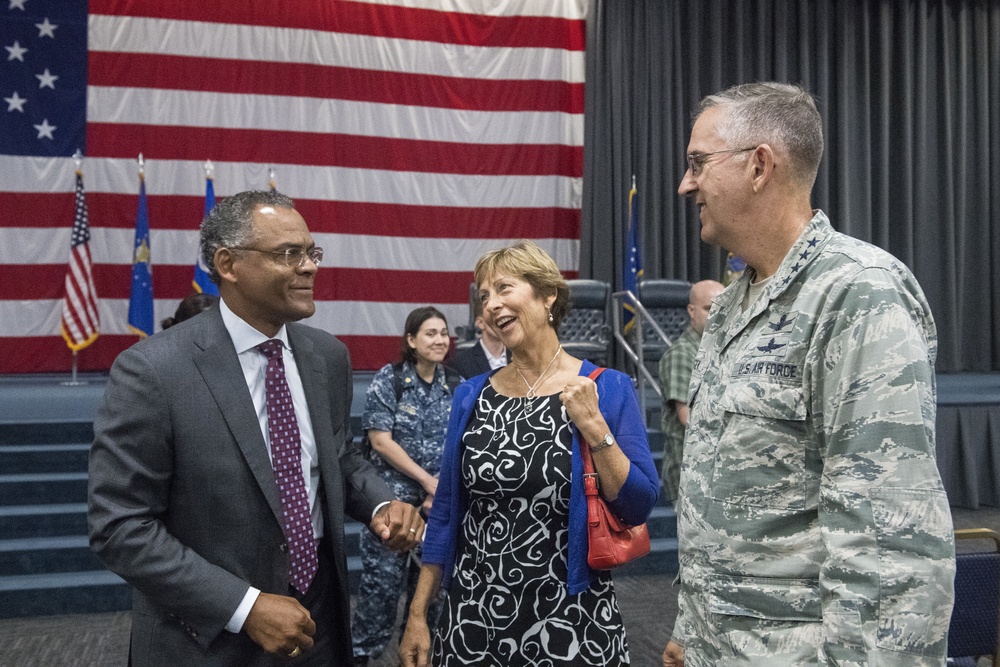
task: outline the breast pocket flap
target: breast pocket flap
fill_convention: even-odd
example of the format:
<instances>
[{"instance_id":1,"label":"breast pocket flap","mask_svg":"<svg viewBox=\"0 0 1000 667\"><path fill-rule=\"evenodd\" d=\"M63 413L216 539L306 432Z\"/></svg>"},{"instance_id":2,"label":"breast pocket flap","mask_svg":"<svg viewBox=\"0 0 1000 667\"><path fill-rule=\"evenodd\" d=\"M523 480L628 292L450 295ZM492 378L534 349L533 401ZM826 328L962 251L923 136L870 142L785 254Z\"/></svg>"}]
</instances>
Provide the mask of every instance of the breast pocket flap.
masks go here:
<instances>
[{"instance_id":1,"label":"breast pocket flap","mask_svg":"<svg viewBox=\"0 0 1000 667\"><path fill-rule=\"evenodd\" d=\"M803 421L806 417L806 409L804 396L801 386L786 386L771 382L753 381L731 382L726 388L720 400L720 407L727 412L770 419L794 421Z\"/></svg>"}]
</instances>

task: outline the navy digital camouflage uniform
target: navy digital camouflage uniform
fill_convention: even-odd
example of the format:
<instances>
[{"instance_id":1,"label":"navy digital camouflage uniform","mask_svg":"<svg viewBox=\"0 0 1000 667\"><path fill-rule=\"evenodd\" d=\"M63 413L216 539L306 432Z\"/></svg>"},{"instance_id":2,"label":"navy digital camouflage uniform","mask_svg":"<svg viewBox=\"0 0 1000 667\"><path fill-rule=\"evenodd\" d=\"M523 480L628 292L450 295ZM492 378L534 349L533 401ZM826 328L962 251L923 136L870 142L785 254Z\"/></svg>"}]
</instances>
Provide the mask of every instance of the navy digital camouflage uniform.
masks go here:
<instances>
[{"instance_id":1,"label":"navy digital camouflage uniform","mask_svg":"<svg viewBox=\"0 0 1000 667\"><path fill-rule=\"evenodd\" d=\"M687 403L691 376L701 337L692 327L688 326L673 344L662 355L658 365L658 378L662 393L662 404L661 427L664 434L664 448L661 472L661 480L670 500L676 502L679 491L679 479L682 462L685 427L681 422L674 403L678 401Z\"/></svg>"},{"instance_id":2,"label":"navy digital camouflage uniform","mask_svg":"<svg viewBox=\"0 0 1000 667\"><path fill-rule=\"evenodd\" d=\"M452 400L443 366L438 364L433 382L429 390L419 378L412 364L405 362L401 366L402 393L397 405L392 364L385 365L375 376L367 391L362 428L391 432L394 441L401 446L415 463L432 475L438 476ZM383 547L379 538L369 531L361 531L361 544L363 571L352 626L354 655L379 656L392 636L400 594L406 589L408 604L416 584L415 570L411 576L411 559L418 554L393 552ZM373 451L372 462L397 498L414 505L421 505L427 494L419 483L395 469Z\"/></svg>"},{"instance_id":3,"label":"navy digital camouflage uniform","mask_svg":"<svg viewBox=\"0 0 1000 667\"><path fill-rule=\"evenodd\" d=\"M945 664L948 625L953 603L954 545L950 510L936 465L934 448L936 331L928 304L910 270L884 251L834 231L824 213L817 212L756 302L743 311L740 305L752 275L745 276L715 301L693 372L679 514L681 586L674 640L685 646L685 667L741 665L866 665L920 667Z\"/></svg>"}]
</instances>

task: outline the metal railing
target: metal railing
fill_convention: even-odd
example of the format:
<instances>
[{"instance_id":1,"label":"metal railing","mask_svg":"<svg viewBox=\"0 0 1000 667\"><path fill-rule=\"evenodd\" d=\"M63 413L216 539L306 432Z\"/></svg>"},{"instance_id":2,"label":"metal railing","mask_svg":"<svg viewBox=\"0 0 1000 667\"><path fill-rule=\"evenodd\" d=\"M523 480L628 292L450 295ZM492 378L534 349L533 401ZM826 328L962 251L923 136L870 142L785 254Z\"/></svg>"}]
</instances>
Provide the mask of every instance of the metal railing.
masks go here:
<instances>
[{"instance_id":1,"label":"metal railing","mask_svg":"<svg viewBox=\"0 0 1000 667\"><path fill-rule=\"evenodd\" d=\"M643 338L646 322L662 340L668 349L672 346L673 342L630 290L612 293L613 304L612 308L614 336L626 354L637 367L636 381L642 417L645 423L647 417L645 384L647 380L662 401L662 392L657 378L645 366ZM626 303L632 306L636 348L633 348L625 334L623 320L623 313Z\"/></svg>"}]
</instances>

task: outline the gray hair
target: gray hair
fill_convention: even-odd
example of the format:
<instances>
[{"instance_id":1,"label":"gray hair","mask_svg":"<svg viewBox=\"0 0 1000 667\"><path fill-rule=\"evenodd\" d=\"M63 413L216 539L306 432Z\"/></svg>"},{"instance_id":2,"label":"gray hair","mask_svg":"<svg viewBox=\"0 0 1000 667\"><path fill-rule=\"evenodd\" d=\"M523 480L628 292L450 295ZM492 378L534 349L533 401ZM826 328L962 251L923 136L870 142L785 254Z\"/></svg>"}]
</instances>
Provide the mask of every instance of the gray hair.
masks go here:
<instances>
[{"instance_id":1,"label":"gray hair","mask_svg":"<svg viewBox=\"0 0 1000 667\"><path fill-rule=\"evenodd\" d=\"M235 248L244 246L251 242L254 234L252 216L261 205L294 209L294 203L292 199L276 191L245 191L227 197L217 204L203 220L201 224L201 251L212 281L218 284L220 280L214 261L215 252L220 248Z\"/></svg>"},{"instance_id":2,"label":"gray hair","mask_svg":"<svg viewBox=\"0 0 1000 667\"><path fill-rule=\"evenodd\" d=\"M792 167L791 178L810 188L814 184L824 149L822 120L811 95L796 85L772 82L759 82L734 86L703 99L696 110L696 117L707 109L717 106L725 107L728 112L720 122L717 132L734 148L742 148L767 143L787 153Z\"/></svg>"}]
</instances>

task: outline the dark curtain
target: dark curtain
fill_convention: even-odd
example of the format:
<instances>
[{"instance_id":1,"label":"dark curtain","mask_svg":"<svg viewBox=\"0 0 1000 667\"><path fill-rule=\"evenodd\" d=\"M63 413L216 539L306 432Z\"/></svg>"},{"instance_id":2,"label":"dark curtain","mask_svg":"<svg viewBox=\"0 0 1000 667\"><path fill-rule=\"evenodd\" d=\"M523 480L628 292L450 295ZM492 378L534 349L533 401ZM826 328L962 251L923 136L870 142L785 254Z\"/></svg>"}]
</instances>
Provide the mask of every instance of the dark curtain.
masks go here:
<instances>
[{"instance_id":1,"label":"dark curtain","mask_svg":"<svg viewBox=\"0 0 1000 667\"><path fill-rule=\"evenodd\" d=\"M637 182L641 215L641 252L645 278L720 278L725 252L700 242L697 212L677 195L694 108L702 97L734 84L757 80L787 81L801 85L815 96L824 121L826 151L813 195L813 205L827 212L836 229L889 250L915 272L933 309L939 331L938 372L1000 371L1000 2L989 0L699 0L693 3L656 0L592 0L588 22L585 156L580 275L611 282L615 290L622 289L627 199L633 173Z\"/></svg>"}]
</instances>

